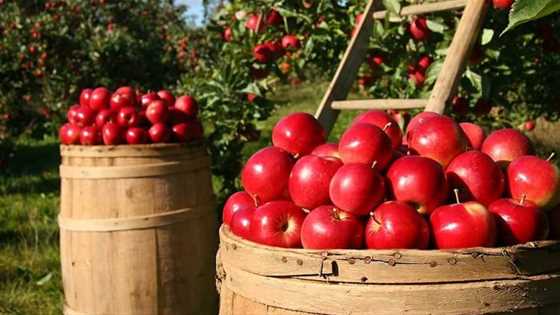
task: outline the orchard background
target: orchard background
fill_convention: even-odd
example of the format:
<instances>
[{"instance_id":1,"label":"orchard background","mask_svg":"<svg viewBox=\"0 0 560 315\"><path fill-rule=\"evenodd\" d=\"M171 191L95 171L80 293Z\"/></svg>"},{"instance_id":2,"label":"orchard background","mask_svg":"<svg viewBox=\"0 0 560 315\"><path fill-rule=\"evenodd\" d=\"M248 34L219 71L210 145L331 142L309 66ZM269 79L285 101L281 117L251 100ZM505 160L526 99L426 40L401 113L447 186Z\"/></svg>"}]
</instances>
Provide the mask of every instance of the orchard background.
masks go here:
<instances>
[{"instance_id":1,"label":"orchard background","mask_svg":"<svg viewBox=\"0 0 560 315\"><path fill-rule=\"evenodd\" d=\"M195 26L186 16L188 9L169 0L68 0L28 1L0 0L0 196L0 246L0 269L0 314L58 314L61 300L56 221L58 191L56 134L67 109L76 102L80 89L103 85L113 89L125 84L153 91L165 86L180 94L190 94L198 100L212 158L215 188L221 198L234 191L239 184L236 180L245 157L269 140L271 126L282 113L300 110L313 112L335 70L366 4L365 0L333 1L320 0L248 1L206 1L208 15L204 26ZM494 0L478 43L473 52L456 96L450 102L449 113L461 120L475 121L489 128L511 126L533 134L536 123L544 142L559 141L550 131L560 112L560 5L553 0L517 0L510 11L508 0ZM352 97L393 98L427 97L439 71L460 16L460 12L448 12L416 17L398 18L395 13L403 6L417 1L383 0L390 13L385 19L376 21L368 55L358 74ZM344 113L341 123L348 121L355 113ZM395 113L405 124L408 113ZM518 26L504 32L509 23ZM331 139L337 139L336 127Z\"/></svg>"}]
</instances>

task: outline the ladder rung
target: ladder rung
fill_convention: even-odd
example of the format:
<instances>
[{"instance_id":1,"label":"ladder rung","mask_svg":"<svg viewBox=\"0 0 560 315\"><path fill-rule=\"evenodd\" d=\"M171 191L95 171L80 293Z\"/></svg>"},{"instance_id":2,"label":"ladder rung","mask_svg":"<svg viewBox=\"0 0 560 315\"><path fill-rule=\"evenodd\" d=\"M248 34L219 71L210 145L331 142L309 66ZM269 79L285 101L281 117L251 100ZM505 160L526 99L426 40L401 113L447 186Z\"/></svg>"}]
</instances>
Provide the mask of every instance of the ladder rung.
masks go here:
<instances>
[{"instance_id":1,"label":"ladder rung","mask_svg":"<svg viewBox=\"0 0 560 315\"><path fill-rule=\"evenodd\" d=\"M419 4L402 7L400 14L401 17L411 15L418 15L436 12L453 10L458 9L464 8L466 5L468 0L445 0L447 1L442 1ZM378 11L373 14L374 19L384 19L387 13L387 9L382 11Z\"/></svg>"},{"instance_id":2,"label":"ladder rung","mask_svg":"<svg viewBox=\"0 0 560 315\"><path fill-rule=\"evenodd\" d=\"M338 110L350 110L373 109L409 109L424 108L429 100L426 99L371 99L367 100L349 100L333 101L331 105L332 108Z\"/></svg>"}]
</instances>

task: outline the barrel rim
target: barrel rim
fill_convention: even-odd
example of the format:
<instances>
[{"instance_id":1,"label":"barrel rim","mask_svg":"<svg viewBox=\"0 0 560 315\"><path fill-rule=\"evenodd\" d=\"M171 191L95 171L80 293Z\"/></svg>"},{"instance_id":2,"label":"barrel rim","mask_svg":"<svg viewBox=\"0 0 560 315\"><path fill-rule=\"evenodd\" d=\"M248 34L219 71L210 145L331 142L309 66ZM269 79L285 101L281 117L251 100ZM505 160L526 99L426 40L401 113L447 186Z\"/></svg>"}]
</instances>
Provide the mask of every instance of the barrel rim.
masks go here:
<instances>
[{"instance_id":1,"label":"barrel rim","mask_svg":"<svg viewBox=\"0 0 560 315\"><path fill-rule=\"evenodd\" d=\"M177 154L183 154L195 151L205 150L206 146L204 141L196 141L198 142L182 143L166 143L150 144L130 145L126 144L120 145L94 145L90 146L82 145L60 145L60 152L61 156L66 157L116 157L139 156L165 156Z\"/></svg>"}]
</instances>

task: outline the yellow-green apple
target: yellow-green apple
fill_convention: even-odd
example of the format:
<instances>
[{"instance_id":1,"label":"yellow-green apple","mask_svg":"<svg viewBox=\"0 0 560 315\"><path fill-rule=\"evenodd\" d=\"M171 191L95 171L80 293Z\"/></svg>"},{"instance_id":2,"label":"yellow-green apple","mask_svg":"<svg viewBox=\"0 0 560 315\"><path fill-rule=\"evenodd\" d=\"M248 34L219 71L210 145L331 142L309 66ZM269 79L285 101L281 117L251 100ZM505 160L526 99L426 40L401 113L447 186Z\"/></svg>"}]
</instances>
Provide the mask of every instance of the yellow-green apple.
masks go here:
<instances>
[{"instance_id":1,"label":"yellow-green apple","mask_svg":"<svg viewBox=\"0 0 560 315\"><path fill-rule=\"evenodd\" d=\"M338 149L342 160L345 164L354 163L361 163L371 165L376 161L376 167L381 170L385 168L391 159L392 155L392 148L391 141L387 135L378 127L370 124L362 123L356 123L347 129L340 138Z\"/></svg>"},{"instance_id":2,"label":"yellow-green apple","mask_svg":"<svg viewBox=\"0 0 560 315\"><path fill-rule=\"evenodd\" d=\"M494 131L485 139L480 150L489 155L493 160L497 162L502 166L507 166L508 163L518 158L519 157L533 153L533 147L529 139L518 130L508 128Z\"/></svg>"},{"instance_id":3,"label":"yellow-green apple","mask_svg":"<svg viewBox=\"0 0 560 315\"><path fill-rule=\"evenodd\" d=\"M363 244L364 227L359 218L355 216L338 209L331 205L323 205L314 209L306 216L301 229L301 239L303 247L307 249L357 249L362 248Z\"/></svg>"},{"instance_id":4,"label":"yellow-green apple","mask_svg":"<svg viewBox=\"0 0 560 315\"><path fill-rule=\"evenodd\" d=\"M373 125L378 127L382 129L387 135L390 139L394 150L398 148L401 144L402 140L402 132L398 124L389 114L384 111L380 110L370 110L359 115L355 118L351 124L351 126L358 123L364 123Z\"/></svg>"},{"instance_id":5,"label":"yellow-green apple","mask_svg":"<svg viewBox=\"0 0 560 315\"><path fill-rule=\"evenodd\" d=\"M527 155L517 158L510 163L507 169L507 174L508 186L510 194L513 199L519 200L525 196L527 200L534 202L537 206L546 210L555 207L560 201L560 176L558 167L548 160L540 159L539 157Z\"/></svg>"},{"instance_id":6,"label":"yellow-green apple","mask_svg":"<svg viewBox=\"0 0 560 315\"><path fill-rule=\"evenodd\" d=\"M532 241L543 240L547 238L549 231L547 215L537 207L533 202L522 199L518 200L504 198L494 201L488 208L495 216L497 224L498 240L500 244L509 246Z\"/></svg>"},{"instance_id":7,"label":"yellow-green apple","mask_svg":"<svg viewBox=\"0 0 560 315\"><path fill-rule=\"evenodd\" d=\"M290 201L281 200L279 201L270 201L257 208L254 213L251 223L251 240L265 245L288 248L296 248L301 247L301 227L305 218L305 214L302 209L298 207Z\"/></svg>"},{"instance_id":8,"label":"yellow-green apple","mask_svg":"<svg viewBox=\"0 0 560 315\"><path fill-rule=\"evenodd\" d=\"M308 113L298 112L286 116L279 121L274 127L272 131L272 141L274 145L298 157L309 154L317 146L325 143L326 137L326 132L317 120L317 119Z\"/></svg>"},{"instance_id":9,"label":"yellow-green apple","mask_svg":"<svg viewBox=\"0 0 560 315\"><path fill-rule=\"evenodd\" d=\"M468 122L461 122L459 125L465 134L467 138L471 148L476 150L480 150L483 142L486 136L483 128L476 124Z\"/></svg>"}]
</instances>

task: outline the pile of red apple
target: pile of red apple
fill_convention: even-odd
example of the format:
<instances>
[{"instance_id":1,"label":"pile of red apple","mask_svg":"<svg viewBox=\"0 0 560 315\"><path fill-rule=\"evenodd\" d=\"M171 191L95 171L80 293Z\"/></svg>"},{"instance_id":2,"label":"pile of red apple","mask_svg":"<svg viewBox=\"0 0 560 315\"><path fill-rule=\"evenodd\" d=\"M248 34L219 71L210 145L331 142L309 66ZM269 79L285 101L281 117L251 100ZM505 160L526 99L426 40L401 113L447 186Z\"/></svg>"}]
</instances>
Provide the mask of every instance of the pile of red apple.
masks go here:
<instances>
[{"instance_id":1,"label":"pile of red apple","mask_svg":"<svg viewBox=\"0 0 560 315\"><path fill-rule=\"evenodd\" d=\"M358 116L340 138L339 143L326 143L326 133L314 116L304 113L293 113L280 120L272 131L272 146L261 149L249 158L241 173L241 180L244 190L230 196L223 209L223 221L237 236L265 245L290 248L323 249L440 249L507 246L559 236L560 210L555 209L560 201L559 171L552 161L535 156L531 142L525 135L514 129L498 129L487 136L481 127L472 123L458 123L449 117L430 112L424 112L412 118L404 134L394 118L384 111L372 110Z\"/></svg>"},{"instance_id":2,"label":"pile of red apple","mask_svg":"<svg viewBox=\"0 0 560 315\"><path fill-rule=\"evenodd\" d=\"M176 99L170 91L164 90L153 92L144 93L129 86L119 88L113 93L104 87L82 90L79 99L79 103L71 106L67 113L68 122L59 129L59 137L62 144L71 145L107 145L188 142L203 138L203 128L197 117L198 111L198 104L192 96L182 96Z\"/></svg>"}]
</instances>

